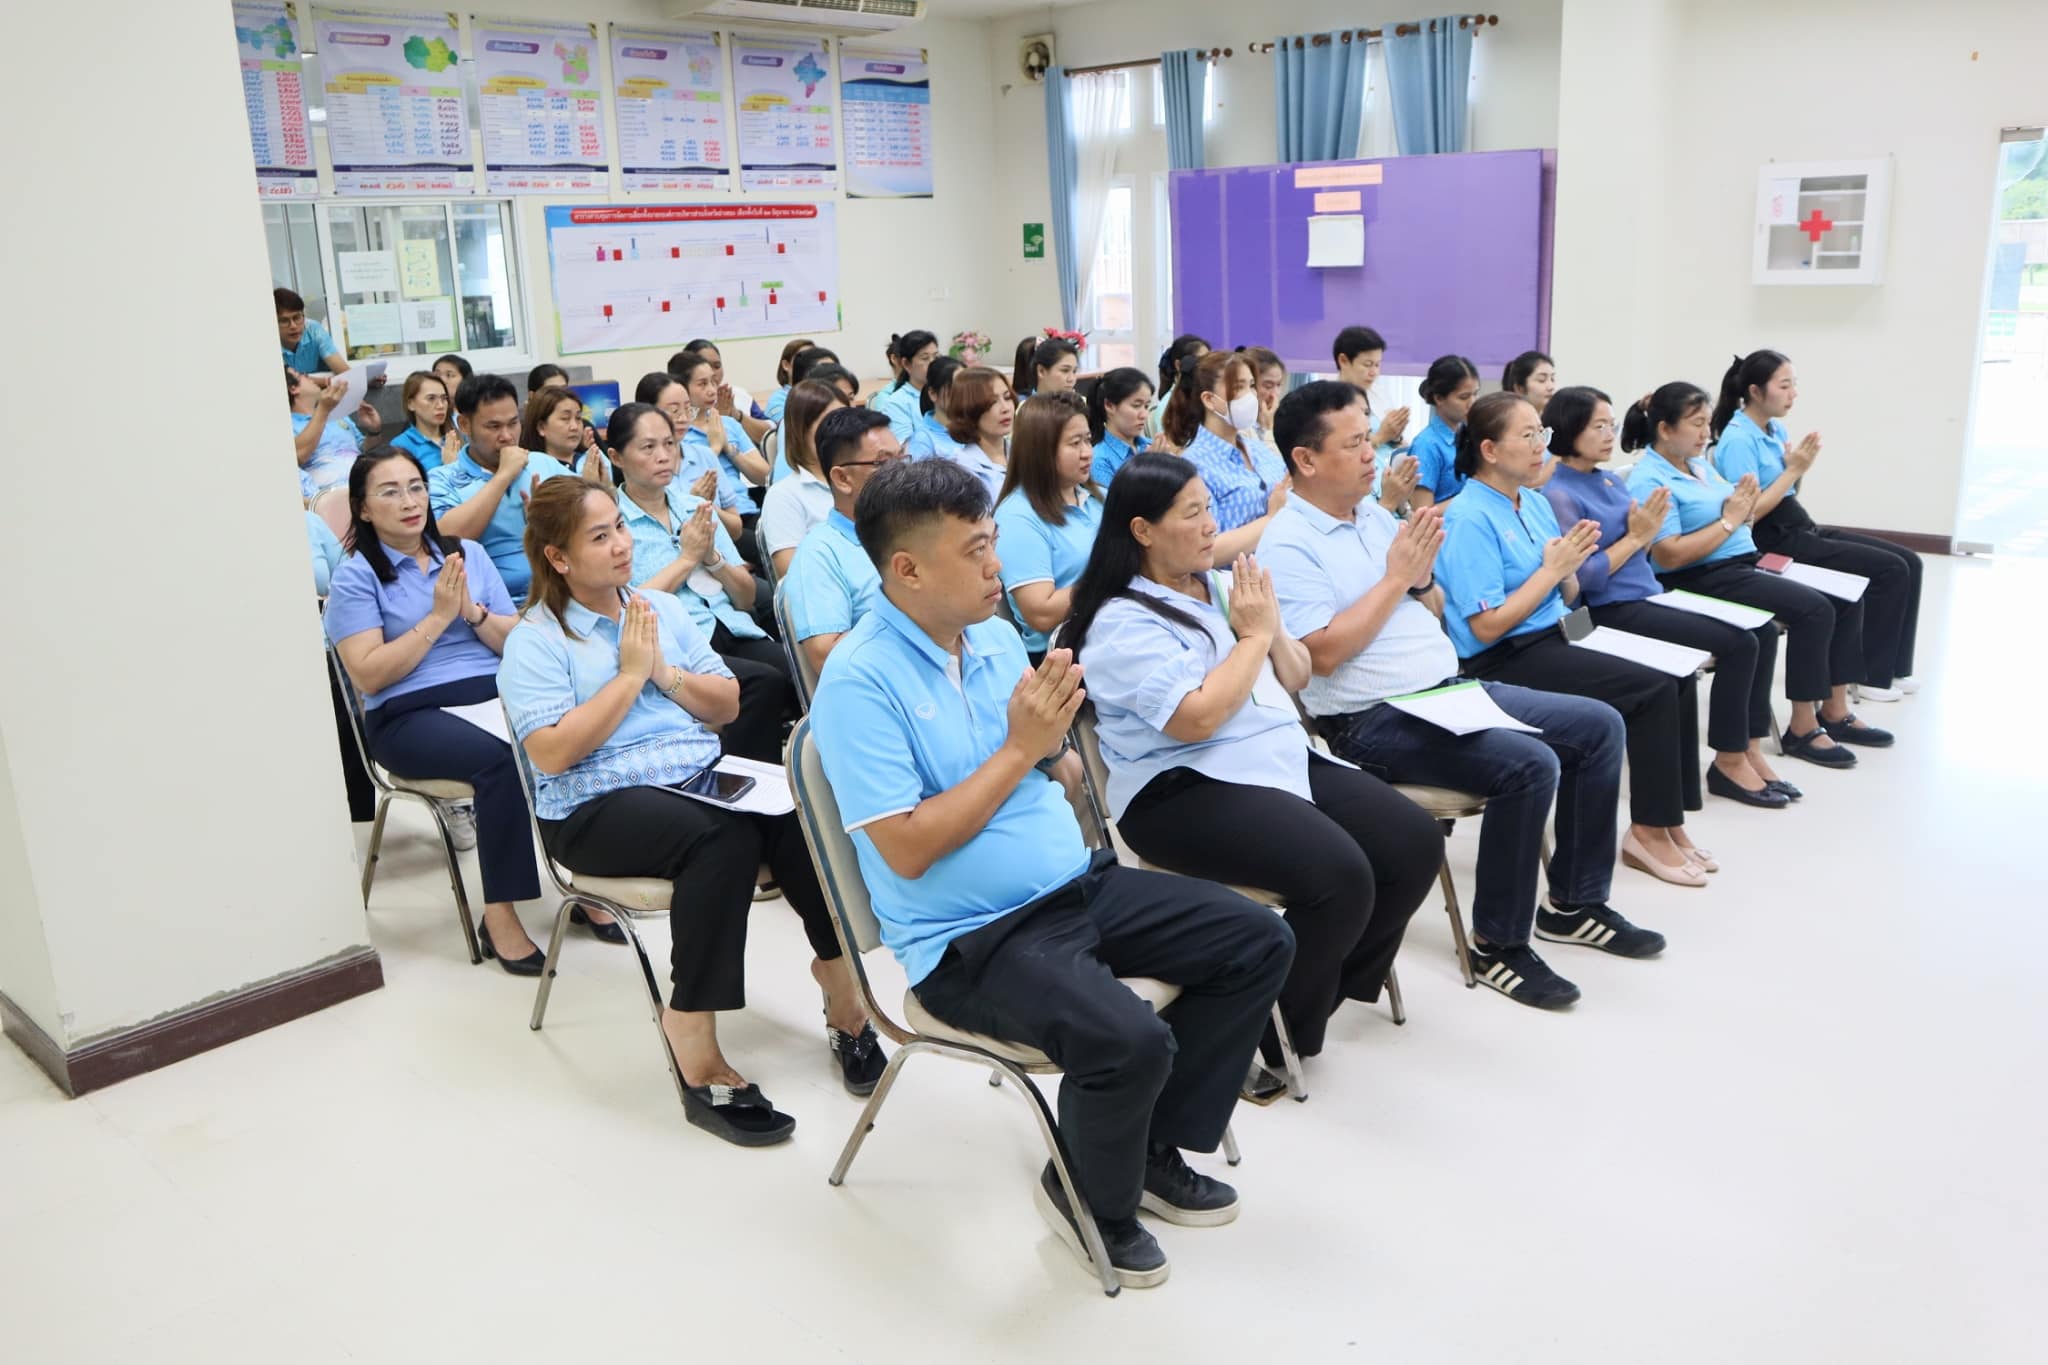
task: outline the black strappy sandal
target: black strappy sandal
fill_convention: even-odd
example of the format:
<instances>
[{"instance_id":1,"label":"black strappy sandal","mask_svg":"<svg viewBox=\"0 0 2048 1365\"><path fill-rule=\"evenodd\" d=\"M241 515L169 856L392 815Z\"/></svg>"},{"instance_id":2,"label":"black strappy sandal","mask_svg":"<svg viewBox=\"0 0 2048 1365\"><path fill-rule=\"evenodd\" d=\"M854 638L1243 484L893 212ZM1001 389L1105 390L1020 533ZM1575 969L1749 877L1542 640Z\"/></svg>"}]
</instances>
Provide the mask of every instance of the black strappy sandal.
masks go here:
<instances>
[{"instance_id":1,"label":"black strappy sandal","mask_svg":"<svg viewBox=\"0 0 2048 1365\"><path fill-rule=\"evenodd\" d=\"M775 1110L756 1084L750 1083L741 1087L714 1085L683 1088L686 1121L732 1144L744 1147L763 1147L783 1142L793 1135L795 1118Z\"/></svg>"}]
</instances>

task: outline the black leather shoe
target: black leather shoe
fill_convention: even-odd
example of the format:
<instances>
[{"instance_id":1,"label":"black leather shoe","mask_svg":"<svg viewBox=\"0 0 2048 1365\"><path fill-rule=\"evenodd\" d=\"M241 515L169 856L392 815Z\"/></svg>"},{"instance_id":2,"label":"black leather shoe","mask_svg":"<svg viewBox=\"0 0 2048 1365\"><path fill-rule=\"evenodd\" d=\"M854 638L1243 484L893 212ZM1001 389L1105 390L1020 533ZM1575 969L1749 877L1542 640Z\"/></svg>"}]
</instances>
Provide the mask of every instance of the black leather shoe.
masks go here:
<instances>
[{"instance_id":1,"label":"black leather shoe","mask_svg":"<svg viewBox=\"0 0 2048 1365\"><path fill-rule=\"evenodd\" d=\"M590 918L581 905L570 908L570 923L587 928L593 937L602 942L615 945L624 945L628 941L626 931L617 922L597 923Z\"/></svg>"},{"instance_id":2,"label":"black leather shoe","mask_svg":"<svg viewBox=\"0 0 2048 1365\"><path fill-rule=\"evenodd\" d=\"M1891 732L1858 723L1857 718L1853 712L1838 721L1829 721L1823 718L1821 724L1824 731L1838 743L1877 748L1891 747L1896 740Z\"/></svg>"},{"instance_id":3,"label":"black leather shoe","mask_svg":"<svg viewBox=\"0 0 2048 1365\"><path fill-rule=\"evenodd\" d=\"M1824 729L1818 728L1804 735L1795 735L1789 728L1783 735L1781 745L1786 756L1798 758L1823 767L1843 769L1854 767L1857 762L1856 755L1842 747L1818 747L1815 742L1825 735Z\"/></svg>"},{"instance_id":4,"label":"black leather shoe","mask_svg":"<svg viewBox=\"0 0 2048 1365\"><path fill-rule=\"evenodd\" d=\"M1709 793L1737 801L1743 804L1764 809L1783 809L1790 805L1790 798L1768 786L1754 791L1746 789L1729 777L1719 767L1711 767L1707 769L1705 786Z\"/></svg>"},{"instance_id":5,"label":"black leather shoe","mask_svg":"<svg viewBox=\"0 0 2048 1365\"><path fill-rule=\"evenodd\" d=\"M1795 785L1781 779L1772 779L1766 783L1767 789L1776 791L1784 795L1789 801L1796 802L1803 799L1804 792Z\"/></svg>"},{"instance_id":6,"label":"black leather shoe","mask_svg":"<svg viewBox=\"0 0 2048 1365\"><path fill-rule=\"evenodd\" d=\"M509 974L522 977L537 977L542 974L546 954L537 947L531 954L519 959L506 959L499 956L490 937L486 921L479 920L476 926L480 950L484 958L498 960L502 968Z\"/></svg>"}]
</instances>

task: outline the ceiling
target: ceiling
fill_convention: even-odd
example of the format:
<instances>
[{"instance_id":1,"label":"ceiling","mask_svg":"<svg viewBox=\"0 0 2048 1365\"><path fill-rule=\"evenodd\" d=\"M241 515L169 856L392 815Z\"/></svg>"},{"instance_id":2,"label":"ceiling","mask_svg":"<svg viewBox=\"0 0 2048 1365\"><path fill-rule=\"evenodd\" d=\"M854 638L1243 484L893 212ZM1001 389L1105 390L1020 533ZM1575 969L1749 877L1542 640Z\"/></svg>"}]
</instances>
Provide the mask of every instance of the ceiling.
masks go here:
<instances>
[{"instance_id":1,"label":"ceiling","mask_svg":"<svg viewBox=\"0 0 2048 1365\"><path fill-rule=\"evenodd\" d=\"M1087 0L927 0L928 18L948 20L981 20L1036 12L1082 4Z\"/></svg>"}]
</instances>

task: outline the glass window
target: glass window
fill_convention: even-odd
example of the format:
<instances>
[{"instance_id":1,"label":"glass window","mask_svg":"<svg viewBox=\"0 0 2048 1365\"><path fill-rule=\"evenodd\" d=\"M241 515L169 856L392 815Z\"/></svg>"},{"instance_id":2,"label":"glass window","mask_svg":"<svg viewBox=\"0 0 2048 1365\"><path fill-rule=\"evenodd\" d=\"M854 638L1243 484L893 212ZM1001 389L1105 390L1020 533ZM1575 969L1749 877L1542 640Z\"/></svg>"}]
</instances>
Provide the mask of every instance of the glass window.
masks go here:
<instances>
[{"instance_id":1,"label":"glass window","mask_svg":"<svg viewBox=\"0 0 2048 1365\"><path fill-rule=\"evenodd\" d=\"M1163 129L1166 124L1163 67L1153 67L1151 72L1152 118L1154 128ZM1215 94L1216 63L1208 62L1204 64L1204 126L1212 126L1216 107Z\"/></svg>"},{"instance_id":2,"label":"glass window","mask_svg":"<svg viewBox=\"0 0 2048 1365\"><path fill-rule=\"evenodd\" d=\"M1127 179L1113 183L1105 199L1102 235L1091 278L1090 295L1091 368L1102 370L1136 363L1136 315L1134 285L1133 186Z\"/></svg>"},{"instance_id":3,"label":"glass window","mask_svg":"<svg viewBox=\"0 0 2048 1365\"><path fill-rule=\"evenodd\" d=\"M1154 335L1160 342L1157 350L1164 351L1167 340L1176 335L1173 305L1173 249L1169 179L1169 173L1161 172L1153 177L1154 280L1153 295L1155 304Z\"/></svg>"},{"instance_id":4,"label":"glass window","mask_svg":"<svg viewBox=\"0 0 2048 1365\"><path fill-rule=\"evenodd\" d=\"M321 262L315 206L307 203L264 203L261 209L274 285L290 289L304 297L308 317L325 324L329 322L324 275Z\"/></svg>"},{"instance_id":5,"label":"glass window","mask_svg":"<svg viewBox=\"0 0 2048 1365\"><path fill-rule=\"evenodd\" d=\"M350 359L428 354L447 351L524 353L527 349L509 201L464 201L449 203L333 203L323 206L339 309L328 324Z\"/></svg>"}]
</instances>

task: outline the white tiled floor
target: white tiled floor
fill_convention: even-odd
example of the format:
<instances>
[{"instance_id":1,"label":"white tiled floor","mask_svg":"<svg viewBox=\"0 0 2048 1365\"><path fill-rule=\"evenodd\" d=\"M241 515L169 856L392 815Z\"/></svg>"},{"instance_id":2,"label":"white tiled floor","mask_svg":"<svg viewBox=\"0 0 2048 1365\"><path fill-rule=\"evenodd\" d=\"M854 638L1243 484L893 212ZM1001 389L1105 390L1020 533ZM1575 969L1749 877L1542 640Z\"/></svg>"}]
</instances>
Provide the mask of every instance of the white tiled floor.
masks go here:
<instances>
[{"instance_id":1,"label":"white tiled floor","mask_svg":"<svg viewBox=\"0 0 2048 1365\"><path fill-rule=\"evenodd\" d=\"M465 961L423 823L401 811L372 906L385 991L77 1102L65 1102L20 1055L0 1047L0 1360L20 1362L593 1360L626 1349L775 1361L1222 1360L1257 1353L1292 1361L2002 1362L2041 1359L2032 1321L2048 1273L2043 914L2038 815L2048 794L2038 710L2019 685L2045 658L2004 644L2039 614L2048 564L1932 561L1919 699L1866 711L1902 739L1846 775L1797 766L1809 800L1784 815L1711 802L1694 827L1727 869L1703 892L1619 874L1617 904L1673 942L1663 961L1631 964L1561 947L1552 956L1586 991L1574 1012L1549 1017L1461 988L1441 911L1424 907L1401 960L1411 1023L1352 1006L1311 1068L1312 1101L1241 1111L1243 1218L1224 1230L1161 1229L1174 1269L1165 1287L1106 1301L1032 1212L1028 1184L1041 1160L1027 1115L977 1069L915 1059L842 1190L824 1180L858 1107L834 1085L795 919L773 904L755 919L751 1009L727 1028L729 1049L801 1123L793 1145L760 1153L729 1149L683 1125L627 953L573 939L544 1034L525 1029L532 987ZM1476 832L1460 829L1454 852L1466 886Z\"/></svg>"}]
</instances>

